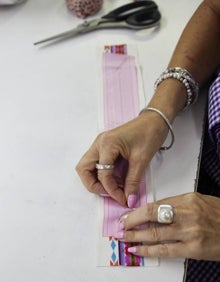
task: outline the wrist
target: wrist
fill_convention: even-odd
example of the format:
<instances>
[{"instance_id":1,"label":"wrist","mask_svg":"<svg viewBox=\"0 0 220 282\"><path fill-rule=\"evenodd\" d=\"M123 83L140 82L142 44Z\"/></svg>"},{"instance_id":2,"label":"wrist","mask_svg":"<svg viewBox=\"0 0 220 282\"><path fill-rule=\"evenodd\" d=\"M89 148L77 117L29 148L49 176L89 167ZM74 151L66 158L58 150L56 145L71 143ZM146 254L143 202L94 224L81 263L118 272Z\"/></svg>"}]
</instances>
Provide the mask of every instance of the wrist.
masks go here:
<instances>
[{"instance_id":1,"label":"wrist","mask_svg":"<svg viewBox=\"0 0 220 282\"><path fill-rule=\"evenodd\" d=\"M172 123L175 118L179 112L183 110L185 106L187 98L186 95L186 90L184 85L179 81L175 79L166 79L158 86L153 96L148 105L150 107L154 107L163 112L171 123Z\"/></svg>"},{"instance_id":2,"label":"wrist","mask_svg":"<svg viewBox=\"0 0 220 282\"><path fill-rule=\"evenodd\" d=\"M156 91L149 105L148 106L157 108L157 109L162 111L168 118L172 122L173 120L180 110L185 110L197 100L199 90L199 86L189 71L181 67L173 67L165 70L158 78L155 83L155 89Z\"/></svg>"},{"instance_id":3,"label":"wrist","mask_svg":"<svg viewBox=\"0 0 220 282\"><path fill-rule=\"evenodd\" d=\"M163 115L165 114L156 108L152 107L145 107L145 108L141 110L140 114L142 114L147 111L151 111L152 112L157 113L164 122L168 128L171 134L171 140L169 145L163 146L159 149L163 151L166 150L170 149L172 147L175 140L174 134L173 131L172 126L169 120L165 115Z\"/></svg>"}]
</instances>

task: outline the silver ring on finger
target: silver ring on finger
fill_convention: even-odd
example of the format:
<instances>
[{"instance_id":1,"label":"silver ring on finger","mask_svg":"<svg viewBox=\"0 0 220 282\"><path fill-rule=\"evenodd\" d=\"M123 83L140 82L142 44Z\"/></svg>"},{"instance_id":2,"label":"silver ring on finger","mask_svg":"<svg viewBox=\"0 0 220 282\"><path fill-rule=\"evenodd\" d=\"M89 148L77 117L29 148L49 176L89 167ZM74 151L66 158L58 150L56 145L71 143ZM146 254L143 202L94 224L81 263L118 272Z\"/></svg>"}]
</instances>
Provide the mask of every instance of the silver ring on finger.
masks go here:
<instances>
[{"instance_id":1,"label":"silver ring on finger","mask_svg":"<svg viewBox=\"0 0 220 282\"><path fill-rule=\"evenodd\" d=\"M158 223L169 224L173 223L173 219L174 215L173 207L171 205L165 204L161 204L160 206L159 204L158 211L158 215L157 220L158 218Z\"/></svg>"},{"instance_id":2,"label":"silver ring on finger","mask_svg":"<svg viewBox=\"0 0 220 282\"><path fill-rule=\"evenodd\" d=\"M114 165L112 164L102 164L96 163L96 166L95 166L97 170L110 170L114 169Z\"/></svg>"}]
</instances>

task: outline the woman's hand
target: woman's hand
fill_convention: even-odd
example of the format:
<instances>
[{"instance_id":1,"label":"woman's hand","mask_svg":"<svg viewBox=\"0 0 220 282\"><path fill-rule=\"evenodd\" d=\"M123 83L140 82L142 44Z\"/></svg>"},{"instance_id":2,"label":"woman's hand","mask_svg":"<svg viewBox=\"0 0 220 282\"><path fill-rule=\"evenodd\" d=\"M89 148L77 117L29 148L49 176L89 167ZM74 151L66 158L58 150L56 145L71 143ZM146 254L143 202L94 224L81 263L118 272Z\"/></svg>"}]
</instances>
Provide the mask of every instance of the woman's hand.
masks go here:
<instances>
[{"instance_id":1,"label":"woman's hand","mask_svg":"<svg viewBox=\"0 0 220 282\"><path fill-rule=\"evenodd\" d=\"M110 196L122 205L127 205L132 208L135 205L140 181L143 174L152 157L158 150L162 144L168 132L168 127L161 117L157 113L151 112L145 112L135 119L123 125L109 131L102 133L97 137L92 145L79 162L76 169L82 181L89 191L96 194L104 195L106 194ZM127 164L127 172L125 176L126 177L114 175L114 170L96 170L96 163L116 165L125 160Z\"/></svg>"},{"instance_id":2,"label":"woman's hand","mask_svg":"<svg viewBox=\"0 0 220 282\"><path fill-rule=\"evenodd\" d=\"M141 242L146 243L146 245L128 248L130 249L127 250L135 255L150 257L177 257L197 259L208 260L220 260L220 199L212 196L203 195L198 193L189 193L178 196L172 197L155 202L142 207L122 217L121 222L122 230L114 235L120 240L128 242ZM157 222L158 208L162 204L167 204L172 205L174 212L173 224L151 224L148 228L135 230L138 225L148 222Z\"/></svg>"}]
</instances>

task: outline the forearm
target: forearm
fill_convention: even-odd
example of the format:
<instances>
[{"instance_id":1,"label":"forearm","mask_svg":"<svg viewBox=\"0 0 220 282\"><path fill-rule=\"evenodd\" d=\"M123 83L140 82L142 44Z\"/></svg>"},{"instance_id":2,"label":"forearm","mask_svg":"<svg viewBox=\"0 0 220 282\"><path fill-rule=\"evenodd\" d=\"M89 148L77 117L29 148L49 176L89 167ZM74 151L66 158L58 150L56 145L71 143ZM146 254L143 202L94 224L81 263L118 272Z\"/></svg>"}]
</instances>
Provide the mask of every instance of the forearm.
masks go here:
<instances>
[{"instance_id":1,"label":"forearm","mask_svg":"<svg viewBox=\"0 0 220 282\"><path fill-rule=\"evenodd\" d=\"M169 67L180 66L190 71L193 76L198 82L201 86L209 79L220 64L220 0L205 0L198 8L186 26L180 38L169 64Z\"/></svg>"},{"instance_id":2,"label":"forearm","mask_svg":"<svg viewBox=\"0 0 220 282\"><path fill-rule=\"evenodd\" d=\"M190 72L201 87L207 82L219 66L220 64L220 0L205 0L198 8L195 12L186 26L179 40L167 68L176 67L181 67L186 69ZM177 79L166 79L158 87L149 105L158 108L165 113L171 122L182 108L183 109L186 102L186 88Z\"/></svg>"}]
</instances>

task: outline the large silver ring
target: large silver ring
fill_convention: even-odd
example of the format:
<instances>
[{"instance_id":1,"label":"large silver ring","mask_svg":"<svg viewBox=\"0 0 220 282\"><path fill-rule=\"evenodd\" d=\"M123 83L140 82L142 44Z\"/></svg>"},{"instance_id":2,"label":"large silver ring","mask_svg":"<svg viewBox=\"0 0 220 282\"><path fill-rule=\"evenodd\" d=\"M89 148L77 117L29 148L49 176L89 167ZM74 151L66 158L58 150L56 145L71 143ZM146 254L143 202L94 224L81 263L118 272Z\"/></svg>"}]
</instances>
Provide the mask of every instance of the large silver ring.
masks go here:
<instances>
[{"instance_id":1,"label":"large silver ring","mask_svg":"<svg viewBox=\"0 0 220 282\"><path fill-rule=\"evenodd\" d=\"M96 169L101 170L109 170L114 169L114 165L110 164L102 164L96 163Z\"/></svg>"},{"instance_id":2,"label":"large silver ring","mask_svg":"<svg viewBox=\"0 0 220 282\"><path fill-rule=\"evenodd\" d=\"M170 224L173 222L174 213L173 211L173 207L171 205L165 204L163 204L158 207L158 221L159 223Z\"/></svg>"}]
</instances>

